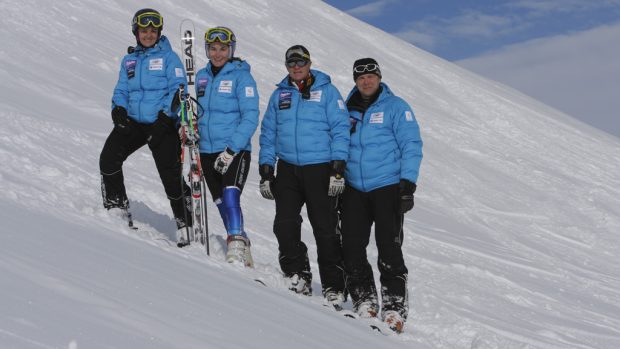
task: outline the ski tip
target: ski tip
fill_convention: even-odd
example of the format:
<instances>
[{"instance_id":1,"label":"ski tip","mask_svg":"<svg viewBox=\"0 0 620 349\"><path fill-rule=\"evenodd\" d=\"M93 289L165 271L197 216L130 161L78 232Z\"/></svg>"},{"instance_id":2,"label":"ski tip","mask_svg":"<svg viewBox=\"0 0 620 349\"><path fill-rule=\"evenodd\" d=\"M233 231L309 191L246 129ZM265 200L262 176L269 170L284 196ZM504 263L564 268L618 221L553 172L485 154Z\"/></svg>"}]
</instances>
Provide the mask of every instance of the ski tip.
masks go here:
<instances>
[{"instance_id":1,"label":"ski tip","mask_svg":"<svg viewBox=\"0 0 620 349\"><path fill-rule=\"evenodd\" d=\"M254 281L266 287L267 286L265 282L259 279L254 279Z\"/></svg>"}]
</instances>

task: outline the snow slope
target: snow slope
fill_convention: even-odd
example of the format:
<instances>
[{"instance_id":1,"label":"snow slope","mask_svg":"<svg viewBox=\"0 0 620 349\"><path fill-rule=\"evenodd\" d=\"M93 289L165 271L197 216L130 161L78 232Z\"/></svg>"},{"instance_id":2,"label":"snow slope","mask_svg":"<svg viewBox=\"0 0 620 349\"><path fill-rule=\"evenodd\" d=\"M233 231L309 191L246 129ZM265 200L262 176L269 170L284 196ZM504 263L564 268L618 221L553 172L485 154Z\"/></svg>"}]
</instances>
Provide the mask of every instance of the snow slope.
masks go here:
<instances>
[{"instance_id":1,"label":"snow slope","mask_svg":"<svg viewBox=\"0 0 620 349\"><path fill-rule=\"evenodd\" d=\"M317 279L313 298L296 296L283 289L277 266L277 245L271 230L275 207L259 195L256 155L243 198L246 226L252 241L256 270L242 270L223 263L224 231L214 206L209 205L213 253L210 259L198 248L178 249L170 244L174 223L148 149L135 153L125 165L126 185L141 231L131 231L101 208L97 157L111 128L108 106L125 48L134 42L129 23L134 11L146 5L139 1L4 1L0 3L0 82L0 221L0 348L384 348L620 348L620 281L618 232L620 228L620 141L500 84L482 78L363 23L319 1L224 0L194 1L189 9L167 0L148 3L164 13L165 31L179 51L177 28L183 18L193 18L200 31L217 24L232 27L239 40L237 52L253 66L263 109L275 83L284 76L283 55L287 47L300 42L310 49L315 68L328 73L344 96L352 86L351 65L356 58L371 56L380 61L385 83L414 106L426 146L414 211L406 215L404 251L409 270L410 316L404 335L385 337L369 329L365 322L347 319L321 305ZM307 219L302 228L313 261L317 258ZM205 65L203 44L198 44L199 66ZM266 288L253 281L257 276L271 285ZM368 253L375 264L377 251L371 246Z\"/></svg>"}]
</instances>

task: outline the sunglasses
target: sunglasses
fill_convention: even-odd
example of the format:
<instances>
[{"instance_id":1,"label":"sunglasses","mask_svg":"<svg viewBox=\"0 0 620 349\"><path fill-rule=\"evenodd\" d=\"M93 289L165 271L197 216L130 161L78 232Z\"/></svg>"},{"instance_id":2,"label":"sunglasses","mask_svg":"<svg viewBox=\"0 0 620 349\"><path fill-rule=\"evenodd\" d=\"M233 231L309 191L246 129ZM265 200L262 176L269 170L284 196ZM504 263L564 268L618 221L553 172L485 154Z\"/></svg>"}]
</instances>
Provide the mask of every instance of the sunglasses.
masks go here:
<instances>
[{"instance_id":1,"label":"sunglasses","mask_svg":"<svg viewBox=\"0 0 620 349\"><path fill-rule=\"evenodd\" d=\"M353 70L356 73L372 72L378 70L379 68L378 64L370 63L369 64L363 65L359 65L354 67Z\"/></svg>"},{"instance_id":2,"label":"sunglasses","mask_svg":"<svg viewBox=\"0 0 620 349\"><path fill-rule=\"evenodd\" d=\"M145 28L149 26L152 26L156 28L159 28L163 26L163 18L160 14L152 12L147 12L137 16L134 20L133 24L137 24L141 28Z\"/></svg>"},{"instance_id":3,"label":"sunglasses","mask_svg":"<svg viewBox=\"0 0 620 349\"><path fill-rule=\"evenodd\" d=\"M205 43L209 44L217 41L224 44L228 44L235 40L235 37L233 33L225 28L210 28L205 34Z\"/></svg>"},{"instance_id":4,"label":"sunglasses","mask_svg":"<svg viewBox=\"0 0 620 349\"><path fill-rule=\"evenodd\" d=\"M306 66L309 62L305 60L293 60L295 61L290 61L286 62L286 66L289 68L292 68L296 66L298 67L302 67Z\"/></svg>"}]
</instances>

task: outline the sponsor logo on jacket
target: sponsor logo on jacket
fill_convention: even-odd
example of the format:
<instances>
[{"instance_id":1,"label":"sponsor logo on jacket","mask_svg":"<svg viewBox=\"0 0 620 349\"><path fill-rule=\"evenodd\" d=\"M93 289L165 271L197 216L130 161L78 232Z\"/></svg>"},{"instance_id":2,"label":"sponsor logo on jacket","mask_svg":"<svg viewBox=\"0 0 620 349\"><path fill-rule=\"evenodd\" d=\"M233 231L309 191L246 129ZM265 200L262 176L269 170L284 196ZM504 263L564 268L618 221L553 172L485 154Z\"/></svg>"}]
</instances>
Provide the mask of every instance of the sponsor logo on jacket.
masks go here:
<instances>
[{"instance_id":1,"label":"sponsor logo on jacket","mask_svg":"<svg viewBox=\"0 0 620 349\"><path fill-rule=\"evenodd\" d=\"M203 97L205 94L206 88L208 83L208 79L206 78L199 78L197 82L197 96L199 97Z\"/></svg>"},{"instance_id":2,"label":"sponsor logo on jacket","mask_svg":"<svg viewBox=\"0 0 620 349\"><path fill-rule=\"evenodd\" d=\"M135 75L135 70L137 62L137 60L128 60L126 61L125 62L125 68L127 72L127 78L130 79L134 77Z\"/></svg>"},{"instance_id":3,"label":"sponsor logo on jacket","mask_svg":"<svg viewBox=\"0 0 620 349\"><path fill-rule=\"evenodd\" d=\"M279 96L278 107L279 105L279 110L290 109L292 101L292 92L288 92L284 91L286 92L280 92Z\"/></svg>"}]
</instances>

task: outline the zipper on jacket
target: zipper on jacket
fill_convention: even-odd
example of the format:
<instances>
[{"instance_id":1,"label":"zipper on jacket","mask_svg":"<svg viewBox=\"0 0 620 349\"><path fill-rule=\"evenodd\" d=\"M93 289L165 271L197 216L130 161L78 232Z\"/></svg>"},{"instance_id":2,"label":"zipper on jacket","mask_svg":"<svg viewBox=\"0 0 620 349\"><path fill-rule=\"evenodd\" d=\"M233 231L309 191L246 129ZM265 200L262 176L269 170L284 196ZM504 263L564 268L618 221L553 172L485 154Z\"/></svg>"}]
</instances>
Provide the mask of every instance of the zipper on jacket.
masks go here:
<instances>
[{"instance_id":1,"label":"zipper on jacket","mask_svg":"<svg viewBox=\"0 0 620 349\"><path fill-rule=\"evenodd\" d=\"M212 83L210 84L209 91L208 109L207 118L207 131L209 147L209 152L213 152L213 143L211 137L210 131L211 115L211 110L210 106L213 99L213 92L215 84L215 77L211 76L210 78L211 78ZM207 73L208 76L211 75Z\"/></svg>"},{"instance_id":2,"label":"zipper on jacket","mask_svg":"<svg viewBox=\"0 0 620 349\"><path fill-rule=\"evenodd\" d=\"M296 160L298 165L301 165L299 159L299 153L298 148L299 150L298 143L298 120L299 106L302 101L303 103L303 99L300 98L301 94L300 96L298 89L296 94L297 98L297 99L295 115L295 148Z\"/></svg>"},{"instance_id":3,"label":"zipper on jacket","mask_svg":"<svg viewBox=\"0 0 620 349\"><path fill-rule=\"evenodd\" d=\"M143 58L136 61L137 66L139 63L139 70L138 70L140 74L139 83L139 87L141 91L143 91L142 80L142 68ZM145 120L142 120L141 109L141 105L144 98L144 92L142 92L141 97L138 104L138 113L137 117L139 121L137 121L141 123Z\"/></svg>"},{"instance_id":4,"label":"zipper on jacket","mask_svg":"<svg viewBox=\"0 0 620 349\"><path fill-rule=\"evenodd\" d=\"M363 173L362 159L364 151L364 146L362 142L362 133L364 128L365 118L364 118L366 111L361 113L361 125L358 136L360 145L360 155L359 159L360 175L361 184L364 192L366 192L366 188L365 186Z\"/></svg>"}]
</instances>

